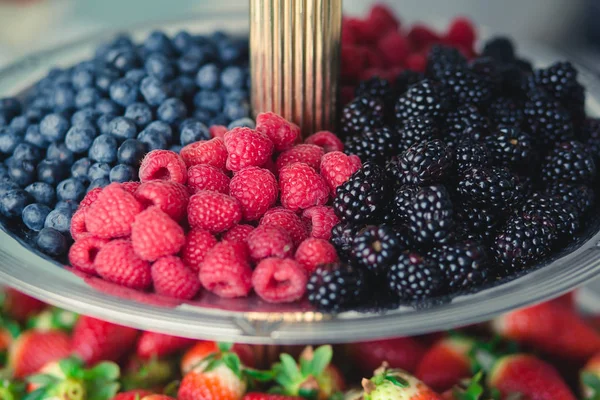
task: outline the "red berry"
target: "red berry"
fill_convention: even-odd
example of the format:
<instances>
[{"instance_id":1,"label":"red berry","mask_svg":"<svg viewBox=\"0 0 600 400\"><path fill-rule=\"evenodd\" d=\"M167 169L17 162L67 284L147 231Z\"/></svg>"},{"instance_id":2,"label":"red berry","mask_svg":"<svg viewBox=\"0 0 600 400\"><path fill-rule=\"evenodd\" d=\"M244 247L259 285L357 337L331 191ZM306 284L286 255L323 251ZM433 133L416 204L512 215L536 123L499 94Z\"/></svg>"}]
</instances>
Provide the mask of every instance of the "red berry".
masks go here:
<instances>
[{"instance_id":1,"label":"red berry","mask_svg":"<svg viewBox=\"0 0 600 400\"><path fill-rule=\"evenodd\" d=\"M313 272L318 265L333 263L338 260L337 252L332 244L326 240L313 238L309 238L302 242L298 247L295 254L295 260L304 267L308 274Z\"/></svg>"},{"instance_id":2,"label":"red berry","mask_svg":"<svg viewBox=\"0 0 600 400\"><path fill-rule=\"evenodd\" d=\"M272 112L268 112L259 114L256 119L256 130L268 136L273 143L275 151L280 152L291 148L301 134L300 129L297 125Z\"/></svg>"},{"instance_id":3,"label":"red berry","mask_svg":"<svg viewBox=\"0 0 600 400\"><path fill-rule=\"evenodd\" d=\"M142 183L138 182L128 181L130 182L126 182L120 183L120 187L126 191L132 194L134 194L141 184Z\"/></svg>"},{"instance_id":4,"label":"red berry","mask_svg":"<svg viewBox=\"0 0 600 400\"><path fill-rule=\"evenodd\" d=\"M384 77L385 73L384 72L387 66L384 59L380 53L377 48L365 48L366 55L367 59L367 69L363 70L361 76L361 80L370 78L376 76ZM369 75L368 78L365 76Z\"/></svg>"},{"instance_id":5,"label":"red berry","mask_svg":"<svg viewBox=\"0 0 600 400\"><path fill-rule=\"evenodd\" d=\"M312 168L304 163L296 163L286 166L280 171L279 180L281 196L281 204L288 209L295 211L301 209L305 209L313 206L326 204L329 198L329 187L321 176Z\"/></svg>"},{"instance_id":6,"label":"red berry","mask_svg":"<svg viewBox=\"0 0 600 400\"><path fill-rule=\"evenodd\" d=\"M301 162L306 164L318 172L319 169L320 161L325 151L319 146L311 144L300 144L280 154L276 161L276 171L279 172L283 167L297 162Z\"/></svg>"},{"instance_id":7,"label":"red berry","mask_svg":"<svg viewBox=\"0 0 600 400\"><path fill-rule=\"evenodd\" d=\"M154 206L149 208L137 215L132 226L131 241L136 254L141 258L148 261L153 261L165 256L176 254L182 247L185 243L185 235L182 227L167 214L163 212L160 208Z\"/></svg>"},{"instance_id":8,"label":"red berry","mask_svg":"<svg viewBox=\"0 0 600 400\"><path fill-rule=\"evenodd\" d=\"M266 258L258 264L252 275L252 282L255 292L264 300L268 302L275 303L292 302L302 298L306 289L307 275L302 266L292 259Z\"/></svg>"},{"instance_id":9,"label":"red berry","mask_svg":"<svg viewBox=\"0 0 600 400\"><path fill-rule=\"evenodd\" d=\"M245 127L231 129L226 135L224 140L228 155L226 165L227 169L234 171L239 171L244 168L252 166L263 166L271 156L273 151L273 143L265 133Z\"/></svg>"},{"instance_id":10,"label":"red berry","mask_svg":"<svg viewBox=\"0 0 600 400\"><path fill-rule=\"evenodd\" d=\"M79 207L85 207L89 206L96 200L103 189L99 187L98 187L89 191L82 200L79 204Z\"/></svg>"},{"instance_id":11,"label":"red berry","mask_svg":"<svg viewBox=\"0 0 600 400\"><path fill-rule=\"evenodd\" d=\"M409 55L406 60L406 67L411 70L419 72L424 72L427 64L427 60L424 54L414 53L410 55Z\"/></svg>"},{"instance_id":12,"label":"red berry","mask_svg":"<svg viewBox=\"0 0 600 400\"><path fill-rule=\"evenodd\" d=\"M355 173L361 166L361 160L355 155L351 155L349 156L341 152L336 151L325 154L322 159L320 169L321 174L331 190L334 194L337 187L347 181L353 173Z\"/></svg>"},{"instance_id":13,"label":"red berry","mask_svg":"<svg viewBox=\"0 0 600 400\"><path fill-rule=\"evenodd\" d=\"M362 40L361 33L363 29L365 22L357 18L344 18L342 28L342 37L341 39L342 45L354 45L358 43Z\"/></svg>"},{"instance_id":14,"label":"red berry","mask_svg":"<svg viewBox=\"0 0 600 400\"><path fill-rule=\"evenodd\" d=\"M252 232L255 228L250 225L241 224L235 226L223 235L223 240L232 241L238 241L245 242L250 232Z\"/></svg>"},{"instance_id":15,"label":"red berry","mask_svg":"<svg viewBox=\"0 0 600 400\"><path fill-rule=\"evenodd\" d=\"M332 207L326 206L317 206L306 209L302 214L303 218L311 220L311 226L310 237L328 240L331 238L331 231L334 226L338 224L339 220Z\"/></svg>"},{"instance_id":16,"label":"red berry","mask_svg":"<svg viewBox=\"0 0 600 400\"><path fill-rule=\"evenodd\" d=\"M199 277L203 287L221 297L231 298L245 296L250 292L252 285L251 279L252 273L248 258L248 252L245 243L239 242L235 242L223 241L214 246L208 253L201 265L200 270Z\"/></svg>"},{"instance_id":17,"label":"red berry","mask_svg":"<svg viewBox=\"0 0 600 400\"><path fill-rule=\"evenodd\" d=\"M402 66L409 53L409 44L406 38L402 36L399 32L389 32L378 41L377 46L383 57L387 62L393 66Z\"/></svg>"},{"instance_id":18,"label":"red berry","mask_svg":"<svg viewBox=\"0 0 600 400\"><path fill-rule=\"evenodd\" d=\"M186 235L186 242L181 251L181 257L185 265L197 272L201 264L209 250L216 245L217 241L215 237L210 233L201 229L193 229Z\"/></svg>"},{"instance_id":19,"label":"red berry","mask_svg":"<svg viewBox=\"0 0 600 400\"><path fill-rule=\"evenodd\" d=\"M472 49L474 45L476 38L476 31L472 21L467 18L460 18L460 17L453 20L450 26L446 35L446 40L450 43L457 45L462 45L468 49Z\"/></svg>"},{"instance_id":20,"label":"red berry","mask_svg":"<svg viewBox=\"0 0 600 400\"><path fill-rule=\"evenodd\" d=\"M166 181L159 180L146 182L140 185L135 192L135 198L147 207L152 206L157 206L165 213L175 220L178 221L182 220L185 215L189 198L189 193L187 189L184 185L171 181Z\"/></svg>"},{"instance_id":21,"label":"red berry","mask_svg":"<svg viewBox=\"0 0 600 400\"><path fill-rule=\"evenodd\" d=\"M229 187L230 179L222 170L206 164L202 164L200 165L194 165L188 169L188 180L187 185L191 192L195 193L201 190L207 190L227 194L229 194Z\"/></svg>"},{"instance_id":22,"label":"red berry","mask_svg":"<svg viewBox=\"0 0 600 400\"><path fill-rule=\"evenodd\" d=\"M227 158L227 150L223 141L221 138L214 138L207 141L200 141L187 145L181 149L180 154L188 168L190 166L202 164L208 164L224 171Z\"/></svg>"},{"instance_id":23,"label":"red berry","mask_svg":"<svg viewBox=\"0 0 600 400\"><path fill-rule=\"evenodd\" d=\"M122 239L118 239L105 244L100 250L96 256L95 261L96 272L106 280L124 286L134 289L146 289L151 285L152 281L149 262L143 260L135 254L133 247L130 241Z\"/></svg>"},{"instance_id":24,"label":"red berry","mask_svg":"<svg viewBox=\"0 0 600 400\"><path fill-rule=\"evenodd\" d=\"M197 273L195 273L183 263L179 257L173 256L167 256L159 259L152 264L151 271L154 288L156 293L180 299L188 300L193 298L198 292L201 287Z\"/></svg>"},{"instance_id":25,"label":"red berry","mask_svg":"<svg viewBox=\"0 0 600 400\"><path fill-rule=\"evenodd\" d=\"M248 246L250 257L255 261L270 257L284 258L293 256L294 245L290 235L283 228L269 225L262 225L253 230L248 236L246 242Z\"/></svg>"},{"instance_id":26,"label":"red berry","mask_svg":"<svg viewBox=\"0 0 600 400\"><path fill-rule=\"evenodd\" d=\"M74 213L71 219L71 223L70 230L71 236L74 240L78 240L88 235L89 233L86 226L85 221L85 214L88 207L82 207L80 206L78 210Z\"/></svg>"},{"instance_id":27,"label":"red berry","mask_svg":"<svg viewBox=\"0 0 600 400\"><path fill-rule=\"evenodd\" d=\"M341 87L340 92L340 100L342 105L346 105L347 104L354 99L355 89L356 88L353 86L346 85Z\"/></svg>"},{"instance_id":28,"label":"red berry","mask_svg":"<svg viewBox=\"0 0 600 400\"><path fill-rule=\"evenodd\" d=\"M173 181L181 184L185 184L187 180L187 169L182 157L173 151L165 150L153 150L144 157L140 166L139 173L140 181L143 182L154 180L162 180Z\"/></svg>"},{"instance_id":29,"label":"red berry","mask_svg":"<svg viewBox=\"0 0 600 400\"><path fill-rule=\"evenodd\" d=\"M411 47L415 50L421 50L427 47L432 44L440 41L441 39L438 34L434 32L431 28L422 24L417 23L412 26L407 35L407 38L411 44Z\"/></svg>"},{"instance_id":30,"label":"red berry","mask_svg":"<svg viewBox=\"0 0 600 400\"><path fill-rule=\"evenodd\" d=\"M200 191L191 197L188 204L188 221L191 227L203 229L213 233L219 233L227 230L239 223L242 217L242 208L238 200L232 197L219 193L207 191Z\"/></svg>"},{"instance_id":31,"label":"red berry","mask_svg":"<svg viewBox=\"0 0 600 400\"><path fill-rule=\"evenodd\" d=\"M368 63L366 52L354 45L342 45L341 52L341 75L343 79L353 81L359 79L363 70L367 67L367 61Z\"/></svg>"},{"instance_id":32,"label":"red berry","mask_svg":"<svg viewBox=\"0 0 600 400\"><path fill-rule=\"evenodd\" d=\"M222 125L214 125L209 128L209 132L212 138L219 138L223 139L225 134L227 131L227 127Z\"/></svg>"},{"instance_id":33,"label":"red berry","mask_svg":"<svg viewBox=\"0 0 600 400\"><path fill-rule=\"evenodd\" d=\"M282 208L273 208L265 213L259 224L262 225L271 225L280 227L287 231L296 246L309 236L309 230L307 226L293 211Z\"/></svg>"},{"instance_id":34,"label":"red berry","mask_svg":"<svg viewBox=\"0 0 600 400\"><path fill-rule=\"evenodd\" d=\"M310 136L305 139L305 144L313 144L319 146L323 148L324 153L328 153L334 151L344 151L344 146L341 140L333 133L329 131L319 131Z\"/></svg>"},{"instance_id":35,"label":"red berry","mask_svg":"<svg viewBox=\"0 0 600 400\"><path fill-rule=\"evenodd\" d=\"M371 9L369 14L367 18L367 24L374 27L378 30L380 35L386 33L390 31L398 31L400 27L400 22L390 8L384 5L380 4L375 4Z\"/></svg>"},{"instance_id":36,"label":"red berry","mask_svg":"<svg viewBox=\"0 0 600 400\"><path fill-rule=\"evenodd\" d=\"M94 261L99 251L109 240L94 237L92 236L88 236L78 240L70 247L68 257L71 265L88 274L95 274L95 268Z\"/></svg>"},{"instance_id":37,"label":"red berry","mask_svg":"<svg viewBox=\"0 0 600 400\"><path fill-rule=\"evenodd\" d=\"M119 184L113 183L104 188L98 197L96 201L87 208L85 214L85 222L87 230L95 236L108 239L128 236L131 232L131 227L136 215L140 213L143 209L142 205L133 195L121 188Z\"/></svg>"},{"instance_id":38,"label":"red berry","mask_svg":"<svg viewBox=\"0 0 600 400\"><path fill-rule=\"evenodd\" d=\"M278 185L275 176L268 170L257 167L248 167L236 173L230 183L230 195L234 198L238 200L241 205L244 220L249 221L257 220L270 208L276 203L278 196Z\"/></svg>"}]
</instances>

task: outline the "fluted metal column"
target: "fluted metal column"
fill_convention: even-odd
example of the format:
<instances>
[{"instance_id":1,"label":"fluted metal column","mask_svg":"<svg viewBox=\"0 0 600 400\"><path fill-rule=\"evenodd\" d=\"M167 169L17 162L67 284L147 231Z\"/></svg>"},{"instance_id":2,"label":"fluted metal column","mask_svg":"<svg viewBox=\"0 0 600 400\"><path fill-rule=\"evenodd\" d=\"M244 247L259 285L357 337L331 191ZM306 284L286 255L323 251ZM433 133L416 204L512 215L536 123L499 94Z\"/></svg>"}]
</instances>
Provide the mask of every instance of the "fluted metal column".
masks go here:
<instances>
[{"instance_id":1,"label":"fluted metal column","mask_svg":"<svg viewBox=\"0 0 600 400\"><path fill-rule=\"evenodd\" d=\"M340 44L342 17L342 0L250 0L250 37L252 92L252 104L255 115L261 112L271 111L279 114L299 125L305 135L324 129L333 129L336 117L340 55Z\"/></svg>"}]
</instances>

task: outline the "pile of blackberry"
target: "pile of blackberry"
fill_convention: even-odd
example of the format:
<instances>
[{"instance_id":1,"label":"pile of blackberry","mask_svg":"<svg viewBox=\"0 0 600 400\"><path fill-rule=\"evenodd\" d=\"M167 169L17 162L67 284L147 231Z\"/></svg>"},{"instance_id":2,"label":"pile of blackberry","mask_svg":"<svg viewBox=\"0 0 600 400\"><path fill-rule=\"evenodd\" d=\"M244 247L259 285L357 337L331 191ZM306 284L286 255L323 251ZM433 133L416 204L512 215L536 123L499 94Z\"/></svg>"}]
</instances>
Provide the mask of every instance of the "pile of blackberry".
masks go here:
<instances>
[{"instance_id":1,"label":"pile of blackberry","mask_svg":"<svg viewBox=\"0 0 600 400\"><path fill-rule=\"evenodd\" d=\"M333 206L341 222L331 232L342 261L335 265L322 266L310 280L309 293L320 293L309 298L313 304L325 311L356 308L374 302L380 305L417 304L477 290L494 282L528 270L574 240L593 204L597 162L600 158L600 121L585 116L584 89L577 79L577 70L568 62L558 62L546 68L534 70L528 61L516 57L513 42L499 36L486 43L481 55L468 61L457 49L434 45L429 54L426 73L404 72L395 83L373 78L360 84L354 99L343 109L340 130L344 136L346 153L359 155L364 166L337 190ZM338 279L321 286L327 273L334 274Z\"/></svg>"},{"instance_id":2,"label":"pile of blackberry","mask_svg":"<svg viewBox=\"0 0 600 400\"><path fill-rule=\"evenodd\" d=\"M183 31L170 38L161 31L154 31L141 43L134 43L129 36L119 36L98 48L93 58L64 69L53 69L21 98L0 98L0 215L4 225L30 239L44 253L54 256L62 255L68 250L70 218L87 191L113 183L136 180L140 161L147 152L154 149L172 149L176 151L187 144L210 137L208 127L213 125L254 126L249 117L248 41L218 32L209 36L195 36Z\"/></svg>"}]
</instances>

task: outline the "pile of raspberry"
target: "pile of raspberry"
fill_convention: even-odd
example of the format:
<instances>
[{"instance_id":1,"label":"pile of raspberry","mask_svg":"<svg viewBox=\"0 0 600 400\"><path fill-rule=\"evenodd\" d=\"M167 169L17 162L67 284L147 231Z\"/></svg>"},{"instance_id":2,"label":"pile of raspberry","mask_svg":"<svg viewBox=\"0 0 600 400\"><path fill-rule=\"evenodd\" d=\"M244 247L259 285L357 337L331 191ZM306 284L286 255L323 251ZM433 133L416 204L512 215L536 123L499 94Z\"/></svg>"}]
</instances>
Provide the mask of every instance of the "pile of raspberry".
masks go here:
<instances>
[{"instance_id":1,"label":"pile of raspberry","mask_svg":"<svg viewBox=\"0 0 600 400\"><path fill-rule=\"evenodd\" d=\"M126 287L182 299L194 299L202 288L222 297L244 297L253 291L266 302L292 302L304 297L308 277L318 265L336 262L339 257L330 241L332 227L339 222L330 204L336 188L361 167L360 158L343 154L343 144L333 133L326 131L316 132L302 143L299 127L272 113L264 113L257 116L256 129L239 127L229 130L222 125L210 128L212 138L187 145L178 153L167 150L155 150L145 155L139 171L140 182L115 183L89 191L72 218L71 233L75 241L69 252L70 263L76 269Z\"/></svg>"}]
</instances>

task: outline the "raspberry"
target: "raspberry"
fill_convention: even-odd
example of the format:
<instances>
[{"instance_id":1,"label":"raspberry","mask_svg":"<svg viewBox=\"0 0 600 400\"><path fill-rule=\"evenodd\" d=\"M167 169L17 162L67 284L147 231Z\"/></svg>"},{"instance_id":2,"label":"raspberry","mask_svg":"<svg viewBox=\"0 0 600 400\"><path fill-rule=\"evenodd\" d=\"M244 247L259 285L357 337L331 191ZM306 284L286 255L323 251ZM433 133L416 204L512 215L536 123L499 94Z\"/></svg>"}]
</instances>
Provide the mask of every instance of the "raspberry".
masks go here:
<instances>
[{"instance_id":1,"label":"raspberry","mask_svg":"<svg viewBox=\"0 0 600 400\"><path fill-rule=\"evenodd\" d=\"M377 4L372 7L369 14L367 18L367 25L372 27L379 35L392 31L399 31L400 23L391 9L381 4Z\"/></svg>"},{"instance_id":2,"label":"raspberry","mask_svg":"<svg viewBox=\"0 0 600 400\"><path fill-rule=\"evenodd\" d=\"M409 55L406 59L405 63L407 68L410 70L420 72L424 72L426 68L427 62L427 60L425 56L421 54L415 53L410 55Z\"/></svg>"},{"instance_id":3,"label":"raspberry","mask_svg":"<svg viewBox=\"0 0 600 400\"><path fill-rule=\"evenodd\" d=\"M191 197L188 204L188 220L190 225L194 228L201 228L213 233L219 233L227 230L239 223L242 217L242 208L238 200L232 197L219 193L207 191L200 191Z\"/></svg>"},{"instance_id":4,"label":"raspberry","mask_svg":"<svg viewBox=\"0 0 600 400\"><path fill-rule=\"evenodd\" d=\"M402 36L399 32L396 31L390 32L378 40L377 47L383 57L390 66L402 66L409 53L409 44L407 39Z\"/></svg>"},{"instance_id":5,"label":"raspberry","mask_svg":"<svg viewBox=\"0 0 600 400\"><path fill-rule=\"evenodd\" d=\"M281 227L267 225L263 225L256 228L248 235L246 240L250 253L250 257L256 261L270 257L284 258L293 256L294 245L290 235Z\"/></svg>"},{"instance_id":6,"label":"raspberry","mask_svg":"<svg viewBox=\"0 0 600 400\"><path fill-rule=\"evenodd\" d=\"M85 207L89 206L96 200L103 189L99 187L98 187L89 191L82 200L79 204L79 207Z\"/></svg>"},{"instance_id":7,"label":"raspberry","mask_svg":"<svg viewBox=\"0 0 600 400\"><path fill-rule=\"evenodd\" d=\"M85 214L88 207L81 207L75 212L71 218L70 232L71 236L74 240L78 240L85 236L89 233L87 230L85 222Z\"/></svg>"},{"instance_id":8,"label":"raspberry","mask_svg":"<svg viewBox=\"0 0 600 400\"><path fill-rule=\"evenodd\" d=\"M306 164L302 163L295 163L284 167L280 172L279 179L281 196L281 204L288 209L295 211L301 209L305 209L317 205L324 205L329 200L329 188L324 180L316 171Z\"/></svg>"},{"instance_id":9,"label":"raspberry","mask_svg":"<svg viewBox=\"0 0 600 400\"><path fill-rule=\"evenodd\" d=\"M223 240L232 241L238 241L245 242L250 232L252 232L255 228L250 225L241 224L235 226L227 232L222 236Z\"/></svg>"},{"instance_id":10,"label":"raspberry","mask_svg":"<svg viewBox=\"0 0 600 400\"><path fill-rule=\"evenodd\" d=\"M69 250L68 256L71 265L88 274L95 274L95 268L94 261L100 249L110 241L91 236L87 236L75 242Z\"/></svg>"},{"instance_id":11,"label":"raspberry","mask_svg":"<svg viewBox=\"0 0 600 400\"><path fill-rule=\"evenodd\" d=\"M187 166L190 167L194 165L207 164L224 171L227 158L227 151L223 139L219 138L214 138L207 141L200 141L187 145L181 149L180 154Z\"/></svg>"},{"instance_id":12,"label":"raspberry","mask_svg":"<svg viewBox=\"0 0 600 400\"><path fill-rule=\"evenodd\" d=\"M313 144L322 147L325 153L336 151L344 151L344 146L341 140L333 133L329 131L320 131L306 138L305 141L306 144Z\"/></svg>"},{"instance_id":13,"label":"raspberry","mask_svg":"<svg viewBox=\"0 0 600 400\"><path fill-rule=\"evenodd\" d=\"M271 112L259 114L256 119L256 130L266 135L273 143L275 151L283 151L292 147L298 137L300 137L300 128L295 124L288 121L276 114Z\"/></svg>"},{"instance_id":14,"label":"raspberry","mask_svg":"<svg viewBox=\"0 0 600 400\"><path fill-rule=\"evenodd\" d=\"M205 288L221 297L231 298L245 296L250 292L252 285L251 279L252 275L252 270L249 263L246 244L239 242L235 242L223 241L214 246L207 254L201 265L200 270L199 277L202 284Z\"/></svg>"},{"instance_id":15,"label":"raspberry","mask_svg":"<svg viewBox=\"0 0 600 400\"><path fill-rule=\"evenodd\" d=\"M338 186L346 182L354 172L361 168L361 162L358 156L354 155L349 156L339 151L335 151L326 154L321 158L320 172L326 182L333 193L334 193Z\"/></svg>"},{"instance_id":16,"label":"raspberry","mask_svg":"<svg viewBox=\"0 0 600 400\"><path fill-rule=\"evenodd\" d=\"M151 268L151 272L154 289L156 293L167 296L185 300L192 299L198 292L201 286L198 275L185 265L178 256L167 256L159 259L152 264Z\"/></svg>"},{"instance_id":17,"label":"raspberry","mask_svg":"<svg viewBox=\"0 0 600 400\"><path fill-rule=\"evenodd\" d=\"M132 244L129 240L121 239L110 241L102 247L96 256L94 263L98 274L106 280L129 288L142 290L147 288L151 285L152 280L149 262L143 260L135 254Z\"/></svg>"},{"instance_id":18,"label":"raspberry","mask_svg":"<svg viewBox=\"0 0 600 400\"><path fill-rule=\"evenodd\" d=\"M295 260L304 267L308 274L310 274L316 269L318 265L334 263L338 261L338 256L334 246L326 240L314 238L309 238L302 242L298 247L295 254Z\"/></svg>"},{"instance_id":19,"label":"raspberry","mask_svg":"<svg viewBox=\"0 0 600 400\"><path fill-rule=\"evenodd\" d=\"M450 43L454 45L462 45L468 49L472 49L476 38L476 32L472 22L466 18L455 18L452 22L449 28L445 39Z\"/></svg>"},{"instance_id":20,"label":"raspberry","mask_svg":"<svg viewBox=\"0 0 600 400\"><path fill-rule=\"evenodd\" d=\"M310 237L328 240L331 238L331 229L340 222L332 207L326 206L315 206L305 210L302 215L304 219L309 219L311 223Z\"/></svg>"},{"instance_id":21,"label":"raspberry","mask_svg":"<svg viewBox=\"0 0 600 400\"><path fill-rule=\"evenodd\" d=\"M307 225L292 211L282 208L273 208L265 213L259 224L264 225L278 226L286 230L289 234L294 242L295 247L309 236L309 231Z\"/></svg>"},{"instance_id":22,"label":"raspberry","mask_svg":"<svg viewBox=\"0 0 600 400\"><path fill-rule=\"evenodd\" d=\"M352 45L342 45L341 52L341 77L350 81L358 79L361 75L362 71L367 67L367 61L366 54L360 47Z\"/></svg>"},{"instance_id":23,"label":"raspberry","mask_svg":"<svg viewBox=\"0 0 600 400\"><path fill-rule=\"evenodd\" d=\"M239 127L231 130L226 134L224 140L228 155L226 165L227 169L234 171L238 171L246 167L253 166L262 166L270 158L273 151L273 144L269 138L264 134L258 131L245 127Z\"/></svg>"},{"instance_id":24,"label":"raspberry","mask_svg":"<svg viewBox=\"0 0 600 400\"><path fill-rule=\"evenodd\" d=\"M300 144L280 154L277 159L276 164L276 171L279 172L283 167L297 162L301 162L306 164L317 171L319 170L321 158L324 153L323 149L319 146L310 144Z\"/></svg>"},{"instance_id":25,"label":"raspberry","mask_svg":"<svg viewBox=\"0 0 600 400\"><path fill-rule=\"evenodd\" d=\"M440 41L439 35L433 31L429 27L422 24L417 23L412 25L407 35L407 39L409 40L411 44L414 49L421 49L425 48L434 43Z\"/></svg>"},{"instance_id":26,"label":"raspberry","mask_svg":"<svg viewBox=\"0 0 600 400\"><path fill-rule=\"evenodd\" d=\"M215 191L220 193L229 194L229 187L230 179L223 171L210 165L204 164L200 165L194 165L188 169L188 180L187 185L193 193L203 190Z\"/></svg>"},{"instance_id":27,"label":"raspberry","mask_svg":"<svg viewBox=\"0 0 600 400\"><path fill-rule=\"evenodd\" d=\"M132 226L131 238L133 247L137 255L141 258L148 261L153 261L165 256L176 254L182 247L185 243L185 234L182 227L167 214L162 211L159 207L152 206L136 216L135 221Z\"/></svg>"},{"instance_id":28,"label":"raspberry","mask_svg":"<svg viewBox=\"0 0 600 400\"><path fill-rule=\"evenodd\" d=\"M230 183L230 195L239 201L241 205L244 218L247 222L259 219L264 213L276 203L278 196L278 186L275 176L268 170L256 167L248 167L235 174Z\"/></svg>"},{"instance_id":29,"label":"raspberry","mask_svg":"<svg viewBox=\"0 0 600 400\"><path fill-rule=\"evenodd\" d=\"M173 151L165 150L153 150L144 157L140 166L139 173L140 181L143 182L154 180L164 180L173 181L181 184L185 184L187 180L187 169L182 157Z\"/></svg>"},{"instance_id":30,"label":"raspberry","mask_svg":"<svg viewBox=\"0 0 600 400\"><path fill-rule=\"evenodd\" d=\"M264 300L271 303L275 303L292 302L302 298L306 290L307 276L302 266L295 261L291 259L266 258L258 264L252 275L252 283L256 293Z\"/></svg>"},{"instance_id":31,"label":"raspberry","mask_svg":"<svg viewBox=\"0 0 600 400\"><path fill-rule=\"evenodd\" d=\"M131 227L136 215L143 211L143 205L137 201L133 195L121 188L119 184L113 183L104 188L94 203L85 211L85 223L88 231L95 236L108 239L128 236L131 232Z\"/></svg>"},{"instance_id":32,"label":"raspberry","mask_svg":"<svg viewBox=\"0 0 600 400\"><path fill-rule=\"evenodd\" d=\"M180 222L185 216L189 195L187 188L183 185L172 181L165 181L159 180L146 182L140 185L135 192L135 198L147 207L152 206L156 206L173 219Z\"/></svg>"},{"instance_id":33,"label":"raspberry","mask_svg":"<svg viewBox=\"0 0 600 400\"><path fill-rule=\"evenodd\" d=\"M212 138L219 138L223 139L225 134L227 131L227 127L222 125L214 125L209 128L209 132Z\"/></svg>"},{"instance_id":34,"label":"raspberry","mask_svg":"<svg viewBox=\"0 0 600 400\"><path fill-rule=\"evenodd\" d=\"M201 264L209 250L216 245L217 241L215 237L210 233L201 229L192 229L187 235L185 244L181 251L181 257L183 261L188 267L197 272Z\"/></svg>"},{"instance_id":35,"label":"raspberry","mask_svg":"<svg viewBox=\"0 0 600 400\"><path fill-rule=\"evenodd\" d=\"M132 194L134 194L141 184L140 182L136 182L130 181L132 182L126 182L120 183L120 187L126 191Z\"/></svg>"}]
</instances>

